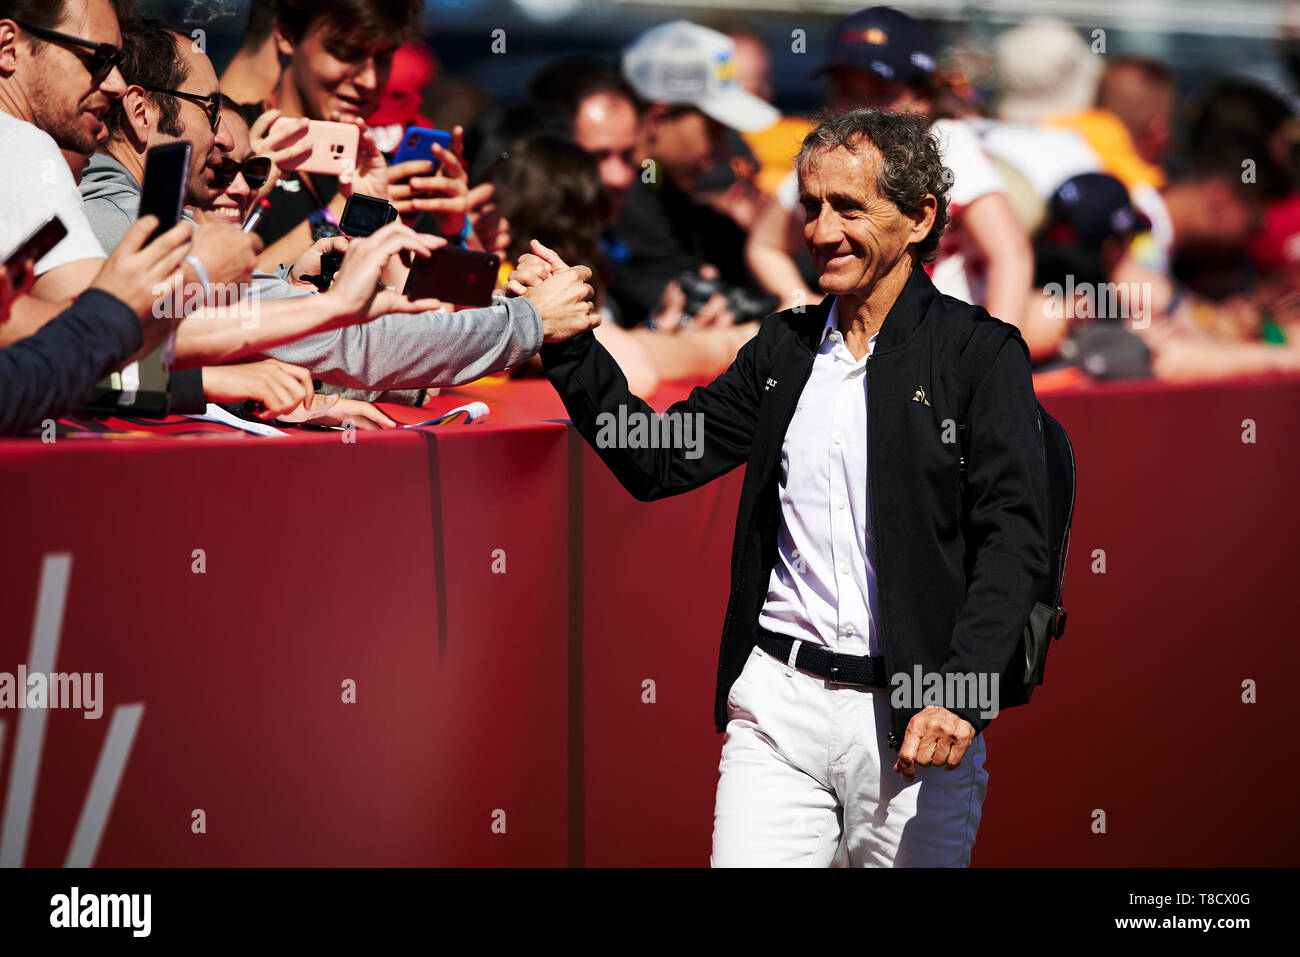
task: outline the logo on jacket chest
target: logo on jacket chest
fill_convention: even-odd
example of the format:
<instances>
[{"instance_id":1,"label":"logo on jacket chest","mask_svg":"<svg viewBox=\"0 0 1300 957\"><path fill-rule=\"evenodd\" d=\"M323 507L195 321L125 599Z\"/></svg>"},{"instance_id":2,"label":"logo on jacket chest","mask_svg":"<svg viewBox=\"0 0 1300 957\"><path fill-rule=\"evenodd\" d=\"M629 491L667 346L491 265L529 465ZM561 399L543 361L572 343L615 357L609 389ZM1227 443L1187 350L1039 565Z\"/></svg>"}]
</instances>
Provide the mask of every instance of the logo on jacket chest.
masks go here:
<instances>
[{"instance_id":1,"label":"logo on jacket chest","mask_svg":"<svg viewBox=\"0 0 1300 957\"><path fill-rule=\"evenodd\" d=\"M912 401L921 403L927 406L932 406L927 396L926 390L924 386L918 386L918 387L912 397Z\"/></svg>"},{"instance_id":2,"label":"logo on jacket chest","mask_svg":"<svg viewBox=\"0 0 1300 957\"><path fill-rule=\"evenodd\" d=\"M769 377L765 381L764 391L769 391L777 385L777 380L773 378Z\"/></svg>"}]
</instances>

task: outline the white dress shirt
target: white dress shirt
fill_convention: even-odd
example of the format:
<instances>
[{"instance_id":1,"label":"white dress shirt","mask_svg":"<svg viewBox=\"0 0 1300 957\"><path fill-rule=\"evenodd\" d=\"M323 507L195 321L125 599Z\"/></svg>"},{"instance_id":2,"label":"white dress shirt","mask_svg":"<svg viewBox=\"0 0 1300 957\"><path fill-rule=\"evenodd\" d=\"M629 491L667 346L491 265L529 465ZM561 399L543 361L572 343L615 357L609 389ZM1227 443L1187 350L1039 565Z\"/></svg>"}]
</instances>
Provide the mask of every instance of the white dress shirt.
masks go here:
<instances>
[{"instance_id":1,"label":"white dress shirt","mask_svg":"<svg viewBox=\"0 0 1300 957\"><path fill-rule=\"evenodd\" d=\"M832 304L811 373L785 435L782 448L780 487L781 520L778 541L779 558L772 571L767 597L758 619L760 628L857 656L883 654L878 632L879 610L867 486L867 365L879 332L870 338L867 355L855 361L838 330L837 302Z\"/></svg>"}]
</instances>

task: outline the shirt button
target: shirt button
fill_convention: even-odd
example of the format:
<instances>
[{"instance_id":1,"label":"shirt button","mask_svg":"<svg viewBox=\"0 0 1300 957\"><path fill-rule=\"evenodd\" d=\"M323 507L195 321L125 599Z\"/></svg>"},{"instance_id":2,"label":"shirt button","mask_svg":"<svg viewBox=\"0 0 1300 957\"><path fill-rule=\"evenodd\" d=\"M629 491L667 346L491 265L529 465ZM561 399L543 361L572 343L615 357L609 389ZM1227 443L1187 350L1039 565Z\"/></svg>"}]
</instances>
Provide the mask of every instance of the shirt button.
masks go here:
<instances>
[{"instance_id":1,"label":"shirt button","mask_svg":"<svg viewBox=\"0 0 1300 957\"><path fill-rule=\"evenodd\" d=\"M841 563L840 569L842 574L848 574L850 570L848 563Z\"/></svg>"},{"instance_id":2,"label":"shirt button","mask_svg":"<svg viewBox=\"0 0 1300 957\"><path fill-rule=\"evenodd\" d=\"M849 625L846 629L846 635L851 636L855 634L856 630L853 625Z\"/></svg>"},{"instance_id":3,"label":"shirt button","mask_svg":"<svg viewBox=\"0 0 1300 957\"><path fill-rule=\"evenodd\" d=\"M838 504L838 509L843 510L846 508L846 502L842 500Z\"/></svg>"},{"instance_id":4,"label":"shirt button","mask_svg":"<svg viewBox=\"0 0 1300 957\"><path fill-rule=\"evenodd\" d=\"M838 445L842 444L842 436L838 433L833 436L834 444Z\"/></svg>"}]
</instances>

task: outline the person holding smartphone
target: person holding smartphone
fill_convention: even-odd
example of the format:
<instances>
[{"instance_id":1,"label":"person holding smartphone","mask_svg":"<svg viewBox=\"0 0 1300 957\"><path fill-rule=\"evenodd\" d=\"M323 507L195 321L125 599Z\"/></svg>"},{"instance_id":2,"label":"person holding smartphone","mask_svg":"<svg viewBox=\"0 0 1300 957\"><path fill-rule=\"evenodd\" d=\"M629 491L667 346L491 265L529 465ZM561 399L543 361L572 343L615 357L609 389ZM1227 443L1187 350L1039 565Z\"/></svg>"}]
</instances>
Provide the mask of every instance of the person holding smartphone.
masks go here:
<instances>
[{"instance_id":1,"label":"person holding smartphone","mask_svg":"<svg viewBox=\"0 0 1300 957\"><path fill-rule=\"evenodd\" d=\"M590 271L583 267L522 298L496 298L485 308L407 314L392 312L366 323L308 336L259 351L261 355L305 367L328 385L377 393L457 384L524 363L546 341L559 341L587 328L592 321ZM266 316L279 306L301 312L290 304L307 297L337 301L344 286L357 284L348 272L348 260L389 240L390 233L414 238L431 252L447 244L441 237L415 234L398 221L365 238L329 237L308 248L280 275L255 271L250 294ZM221 188L210 207L193 211L198 222L221 220L232 223L245 220L255 199L264 167L253 153L247 125L234 108L223 113L235 144L221 178ZM334 285L321 294L312 280L318 277L322 253L343 252L344 264Z\"/></svg>"},{"instance_id":2,"label":"person holding smartphone","mask_svg":"<svg viewBox=\"0 0 1300 957\"><path fill-rule=\"evenodd\" d=\"M0 335L0 346L35 332L91 284L104 263L105 252L85 214L75 178L86 158L107 144L109 112L124 95L122 34L115 6L110 0L11 0L0 12L0 127L0 141L6 161L5 175L0 181L0 246L10 248L53 213L59 215L68 235L35 265L36 278L29 293L16 303ZM184 269L186 283L200 282L199 267L211 281L237 281L247 276L256 248L255 240L212 228L197 234ZM185 110L199 108L186 102Z\"/></svg>"},{"instance_id":3,"label":"person holding smartphone","mask_svg":"<svg viewBox=\"0 0 1300 957\"><path fill-rule=\"evenodd\" d=\"M455 131L452 150L435 147L429 158L389 166L367 123L388 80L397 50L413 31L423 6L422 0L282 0L276 5L274 35L281 66L280 78L266 101L241 106L241 112L254 131L254 150L267 155L284 147L286 140L313 120L355 124L361 130L355 172L350 178L308 173L286 173L268 197L271 204L255 229L267 245L258 263L265 271L292 260L316 239L339 234L339 219L348 196L359 193L392 202L403 215L424 212L432 214L438 231L448 238L461 239L467 236L467 212L472 201ZM298 126L271 128L277 119L297 119Z\"/></svg>"},{"instance_id":4,"label":"person holding smartphone","mask_svg":"<svg viewBox=\"0 0 1300 957\"><path fill-rule=\"evenodd\" d=\"M130 84L120 109L109 113L106 153L96 155L79 186L97 239L107 248L115 248L139 211L144 171L151 148L188 140L195 145L185 193L185 202L198 209L213 205L237 177L246 186L245 173L227 173L233 141L222 117L215 72L207 58L186 37L154 21L130 21L125 30L123 74ZM352 270L346 283L307 304L246 301L259 280L279 284L275 276L250 272L235 285L212 285L220 300L194 310L178 335L171 384L174 411L201 411L207 402L255 398L270 406L265 391L284 382L284 372L301 385L304 399L311 389L307 370L276 367L270 382L261 370L232 366L233 361L253 357L286 359L259 354L282 343L393 313L423 313L439 305L436 301L413 302L375 284L394 253L426 254L436 241L407 231L389 233L351 253ZM249 239L234 222L213 218L198 225L196 236L211 231L233 232L238 241ZM177 379L197 366L205 367L194 386L178 399ZM211 163L208 151L217 129L222 129L218 163ZM214 115L190 99L205 100L211 91L219 110ZM239 124L246 144L247 131ZM373 266L374 276L364 281Z\"/></svg>"}]
</instances>

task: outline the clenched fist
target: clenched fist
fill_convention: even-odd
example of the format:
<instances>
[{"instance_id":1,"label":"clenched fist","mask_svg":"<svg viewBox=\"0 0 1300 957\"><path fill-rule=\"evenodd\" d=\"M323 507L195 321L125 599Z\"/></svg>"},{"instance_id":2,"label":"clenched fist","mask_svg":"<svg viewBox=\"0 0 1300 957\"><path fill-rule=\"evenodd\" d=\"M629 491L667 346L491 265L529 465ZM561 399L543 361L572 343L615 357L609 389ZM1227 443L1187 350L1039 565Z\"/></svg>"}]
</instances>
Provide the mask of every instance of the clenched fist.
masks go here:
<instances>
[{"instance_id":1,"label":"clenched fist","mask_svg":"<svg viewBox=\"0 0 1300 957\"><path fill-rule=\"evenodd\" d=\"M916 713L909 722L898 758L892 768L908 782L914 781L916 765L955 769L974 740L975 729L969 722L955 713L942 707L930 706Z\"/></svg>"}]
</instances>

